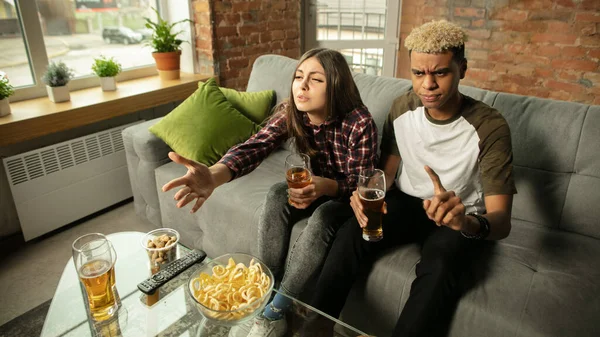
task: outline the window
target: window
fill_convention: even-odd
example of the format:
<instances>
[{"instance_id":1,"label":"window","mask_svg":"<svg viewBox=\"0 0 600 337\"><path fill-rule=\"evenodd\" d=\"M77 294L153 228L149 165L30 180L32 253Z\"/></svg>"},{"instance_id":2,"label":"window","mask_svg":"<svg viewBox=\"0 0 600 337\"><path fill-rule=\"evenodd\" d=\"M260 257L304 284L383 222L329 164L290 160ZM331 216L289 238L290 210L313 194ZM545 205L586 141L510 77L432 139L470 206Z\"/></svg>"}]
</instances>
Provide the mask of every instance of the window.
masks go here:
<instances>
[{"instance_id":1,"label":"window","mask_svg":"<svg viewBox=\"0 0 600 337\"><path fill-rule=\"evenodd\" d=\"M36 0L47 55L50 61L63 61L74 70L76 76L92 75L91 66L94 58L102 55L115 58L122 65L123 69L152 65L154 61L148 47L144 47L144 40L151 38L151 31L145 28L144 17L154 17L151 6L157 6L153 2L134 0L125 1L107 0L101 1L83 0Z\"/></svg>"},{"instance_id":2,"label":"window","mask_svg":"<svg viewBox=\"0 0 600 337\"><path fill-rule=\"evenodd\" d=\"M0 0L0 51L0 70L6 73L11 83L15 87L33 85L34 81L28 55L24 41L21 27L21 23L15 7L11 2Z\"/></svg>"},{"instance_id":3,"label":"window","mask_svg":"<svg viewBox=\"0 0 600 337\"><path fill-rule=\"evenodd\" d=\"M320 1L317 11L317 28L318 40L383 40L385 32L386 12L386 5L385 0L375 0L368 3L361 1L346 1L342 2L334 1Z\"/></svg>"},{"instance_id":4,"label":"window","mask_svg":"<svg viewBox=\"0 0 600 337\"><path fill-rule=\"evenodd\" d=\"M383 68L383 48L370 48L368 49L343 49L339 51L345 56L351 69L355 72L357 72L381 76Z\"/></svg>"},{"instance_id":5,"label":"window","mask_svg":"<svg viewBox=\"0 0 600 337\"><path fill-rule=\"evenodd\" d=\"M325 47L338 50L346 56L347 60L353 71L379 75L394 76L395 70L395 61L398 43L397 30L398 32L399 0L308 0L305 20L305 48Z\"/></svg>"},{"instance_id":6,"label":"window","mask_svg":"<svg viewBox=\"0 0 600 337\"><path fill-rule=\"evenodd\" d=\"M151 7L159 8L163 0L0 0L0 45L2 52L0 56L0 70L6 72L17 91L11 99L16 101L45 95L45 88L40 79L50 61L63 61L74 70L76 78L70 82L69 87L73 90L100 85L98 81L91 71L93 59L102 55L114 58L121 63L124 71L120 79L126 79L151 75L156 73L150 47L146 47L144 41L151 37L151 31L145 28L144 16L156 19Z\"/></svg>"}]
</instances>

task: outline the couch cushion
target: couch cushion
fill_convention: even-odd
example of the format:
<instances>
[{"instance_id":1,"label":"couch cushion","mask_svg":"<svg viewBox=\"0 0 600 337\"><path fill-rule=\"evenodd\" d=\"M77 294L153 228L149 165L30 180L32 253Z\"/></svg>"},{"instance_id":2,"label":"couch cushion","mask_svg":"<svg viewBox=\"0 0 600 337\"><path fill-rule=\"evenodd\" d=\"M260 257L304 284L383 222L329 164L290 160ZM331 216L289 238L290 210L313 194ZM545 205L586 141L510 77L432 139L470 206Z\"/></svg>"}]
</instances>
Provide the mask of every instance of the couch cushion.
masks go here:
<instances>
[{"instance_id":1,"label":"couch cushion","mask_svg":"<svg viewBox=\"0 0 600 337\"><path fill-rule=\"evenodd\" d=\"M187 169L183 166L174 162L170 162L154 170L156 182L155 187L157 191L158 201L160 206L162 227L176 229L180 234L180 242L187 247L201 248L201 244L204 233L195 223L194 218L189 211L191 207L190 204L182 209L177 208L174 198L175 193L180 189L178 188L173 189L164 193L161 188L164 184L187 173Z\"/></svg>"},{"instance_id":2,"label":"couch cushion","mask_svg":"<svg viewBox=\"0 0 600 337\"><path fill-rule=\"evenodd\" d=\"M205 250L209 256L214 257L227 253L240 252L256 255L258 251L257 243L258 227L258 221L266 193L274 183L285 180L284 161L289 152L284 150L276 150L268 157L252 172L217 188L195 215L189 213L190 205L178 210L173 199L177 189L167 192L159 192L159 201L161 206L163 226L173 228L180 231L182 243L187 245ZM156 174L157 186L161 186L170 180L185 174L185 168L175 163L170 163L157 169Z\"/></svg>"},{"instance_id":3,"label":"couch cushion","mask_svg":"<svg viewBox=\"0 0 600 337\"><path fill-rule=\"evenodd\" d=\"M159 122L162 118L156 118L124 129L122 133L125 149L130 153L135 153L141 160L152 162L159 162L165 158L164 154L171 150L169 147L164 141L148 131L149 128Z\"/></svg>"},{"instance_id":4,"label":"couch cushion","mask_svg":"<svg viewBox=\"0 0 600 337\"><path fill-rule=\"evenodd\" d=\"M514 195L512 211L512 218L518 219L554 228L558 228L565 201L571 175L567 173L559 173L538 169L519 166L515 166L513 171L515 179L515 183L518 193Z\"/></svg>"},{"instance_id":5,"label":"couch cushion","mask_svg":"<svg viewBox=\"0 0 600 337\"><path fill-rule=\"evenodd\" d=\"M274 89L276 93L276 103L279 103L290 96L292 77L298 61L284 56L274 55L264 55L257 58L253 64L246 91L255 92L265 90L270 90Z\"/></svg>"},{"instance_id":6,"label":"couch cushion","mask_svg":"<svg viewBox=\"0 0 600 337\"><path fill-rule=\"evenodd\" d=\"M255 123L260 125L269 115L275 99L275 90L265 90L257 92L240 92L236 90L222 87L218 87L229 103L231 103L233 107ZM201 81L198 84L198 88L202 88L205 83Z\"/></svg>"},{"instance_id":7,"label":"couch cushion","mask_svg":"<svg viewBox=\"0 0 600 337\"><path fill-rule=\"evenodd\" d=\"M573 234L558 230L526 228L525 231L530 238L531 247L539 251L537 263L530 266L534 273L531 279L526 305L522 308L519 323L518 336L600 336L600 324L594 324L597 320L600 309L600 263L600 246L597 240L577 234ZM513 241L508 239L505 245L510 245ZM518 222L517 227L522 228Z\"/></svg>"},{"instance_id":8,"label":"couch cushion","mask_svg":"<svg viewBox=\"0 0 600 337\"><path fill-rule=\"evenodd\" d=\"M586 112L587 106L580 104L509 94L499 93L492 107L499 110L507 121L511 129L514 163L516 165L556 172L573 172L575 158L580 140L581 130Z\"/></svg>"},{"instance_id":9,"label":"couch cushion","mask_svg":"<svg viewBox=\"0 0 600 337\"><path fill-rule=\"evenodd\" d=\"M535 225L518 220L513 220L513 228L509 237L499 242L488 242L483 254L478 258L475 269L466 277L474 281L474 286L467 291L459 303L451 328L450 336L598 336L600 325L594 329L591 325L600 310L600 284L596 281L600 276L600 246L595 239ZM353 289L342 314L342 319L361 330L378 335L390 335L395 323L409 296L411 284L415 277L415 266L420 258L419 246L412 244L387 252L377 260L371 269L365 269ZM369 320L364 319L365 312L369 312Z\"/></svg>"},{"instance_id":10,"label":"couch cushion","mask_svg":"<svg viewBox=\"0 0 600 337\"><path fill-rule=\"evenodd\" d=\"M497 97L498 93L474 87L459 85L459 91L465 95L469 96L477 100L481 101L492 107L494 102Z\"/></svg>"},{"instance_id":11,"label":"couch cushion","mask_svg":"<svg viewBox=\"0 0 600 337\"><path fill-rule=\"evenodd\" d=\"M280 103L285 99L289 98L291 90L291 86L294 73L298 61L284 56L274 55L264 55L257 58L253 64L247 87L247 91L257 91L275 89L276 97L276 104ZM289 139L282 144L283 149L293 151L293 139ZM272 74L278 74L275 76Z\"/></svg>"},{"instance_id":12,"label":"couch cushion","mask_svg":"<svg viewBox=\"0 0 600 337\"><path fill-rule=\"evenodd\" d=\"M227 100L216 84L215 80L211 78L201 87L170 113L155 125L151 126L149 130L164 141L177 153L187 158L209 165L216 163L231 147L246 140L261 128L236 110Z\"/></svg>"},{"instance_id":13,"label":"couch cushion","mask_svg":"<svg viewBox=\"0 0 600 337\"><path fill-rule=\"evenodd\" d=\"M489 250L479 260L479 266L475 271L476 279L482 280L460 300L451 330L451 336L486 336L490 335L525 336L597 336L599 325L595 332L589 328L600 310L600 286L596 280L600 277L600 246L596 240L583 236L533 225L519 220L512 220L513 227L510 236L504 240L491 244Z\"/></svg>"},{"instance_id":14,"label":"couch cushion","mask_svg":"<svg viewBox=\"0 0 600 337\"><path fill-rule=\"evenodd\" d=\"M378 131L378 147L381 143L382 133L384 123L389 113L392 104L395 98L410 89L412 84L410 80L382 77L358 73L353 73L354 80L360 92L363 102L368 108L376 123Z\"/></svg>"},{"instance_id":15,"label":"couch cushion","mask_svg":"<svg viewBox=\"0 0 600 337\"><path fill-rule=\"evenodd\" d=\"M155 169L169 161L167 154L171 149L159 138L148 131L149 127L157 123L161 119L157 118L149 121L131 126L123 130L122 134L125 148L125 152L132 191L134 199L134 205L136 214L149 220L158 227L162 226L160 214L160 208L155 183Z\"/></svg>"},{"instance_id":16,"label":"couch cushion","mask_svg":"<svg viewBox=\"0 0 600 337\"><path fill-rule=\"evenodd\" d=\"M574 174L571 178L568 189L567 198L563 212L560 228L570 231L600 239L600 178Z\"/></svg>"},{"instance_id":17,"label":"couch cushion","mask_svg":"<svg viewBox=\"0 0 600 337\"><path fill-rule=\"evenodd\" d=\"M584 122L577 154L575 166L575 173L600 178L600 157L598 151L600 148L600 105L593 106L589 106Z\"/></svg>"},{"instance_id":18,"label":"couch cushion","mask_svg":"<svg viewBox=\"0 0 600 337\"><path fill-rule=\"evenodd\" d=\"M571 178L567 194L566 202L562 216L560 228L570 231L594 237L600 239L600 157L599 153L600 145L600 106L590 106L585 119L582 131L581 140L579 145L575 163L575 173Z\"/></svg>"}]
</instances>

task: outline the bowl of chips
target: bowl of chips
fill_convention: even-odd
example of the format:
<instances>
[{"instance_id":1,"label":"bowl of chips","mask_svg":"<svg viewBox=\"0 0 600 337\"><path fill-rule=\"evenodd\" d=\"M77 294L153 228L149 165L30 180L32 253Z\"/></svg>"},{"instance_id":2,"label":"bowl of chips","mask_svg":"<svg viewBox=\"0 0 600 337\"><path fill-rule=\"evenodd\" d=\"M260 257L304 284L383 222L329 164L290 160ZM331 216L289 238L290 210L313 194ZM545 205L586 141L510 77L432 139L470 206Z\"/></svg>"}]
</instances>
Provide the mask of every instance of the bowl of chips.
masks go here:
<instances>
[{"instance_id":1,"label":"bowl of chips","mask_svg":"<svg viewBox=\"0 0 600 337\"><path fill-rule=\"evenodd\" d=\"M193 298L199 312L208 320L221 325L232 326L251 319L262 311L270 298L274 284L273 274L264 263L252 255L240 253L224 254L204 264L190 276L188 284L189 295Z\"/></svg>"}]
</instances>

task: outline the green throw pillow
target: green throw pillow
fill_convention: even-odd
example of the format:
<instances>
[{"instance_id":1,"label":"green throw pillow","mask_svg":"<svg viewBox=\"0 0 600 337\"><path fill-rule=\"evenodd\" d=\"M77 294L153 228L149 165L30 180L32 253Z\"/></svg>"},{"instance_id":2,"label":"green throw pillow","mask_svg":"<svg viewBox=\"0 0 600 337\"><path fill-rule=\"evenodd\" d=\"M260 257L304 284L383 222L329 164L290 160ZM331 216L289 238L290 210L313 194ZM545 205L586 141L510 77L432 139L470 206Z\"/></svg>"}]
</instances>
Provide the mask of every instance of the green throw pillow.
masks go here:
<instances>
[{"instance_id":1,"label":"green throw pillow","mask_svg":"<svg viewBox=\"0 0 600 337\"><path fill-rule=\"evenodd\" d=\"M233 89L218 87L230 103L239 111L244 115L257 124L261 124L270 114L275 95L274 90L266 90L258 92L240 92ZM198 87L201 88L206 84L203 82L198 82Z\"/></svg>"},{"instance_id":2,"label":"green throw pillow","mask_svg":"<svg viewBox=\"0 0 600 337\"><path fill-rule=\"evenodd\" d=\"M148 130L167 143L174 151L183 156L208 165L216 163L232 146L244 142L261 128L235 109L219 89L214 79L209 79L206 83L160 121Z\"/></svg>"}]
</instances>

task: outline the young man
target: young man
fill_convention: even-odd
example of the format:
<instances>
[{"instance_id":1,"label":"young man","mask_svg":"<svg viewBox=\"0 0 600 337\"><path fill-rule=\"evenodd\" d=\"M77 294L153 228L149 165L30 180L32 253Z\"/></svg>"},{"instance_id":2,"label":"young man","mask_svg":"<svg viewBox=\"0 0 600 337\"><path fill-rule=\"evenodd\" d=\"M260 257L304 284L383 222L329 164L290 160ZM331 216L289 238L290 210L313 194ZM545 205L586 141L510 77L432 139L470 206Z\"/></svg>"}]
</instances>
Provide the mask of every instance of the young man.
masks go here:
<instances>
[{"instance_id":1,"label":"young man","mask_svg":"<svg viewBox=\"0 0 600 337\"><path fill-rule=\"evenodd\" d=\"M416 268L416 279L412 284L409 298L396 324L393 335L399 337L444 335L460 295L460 275L477 255L481 240L499 240L508 236L511 229L512 194L516 193L512 173L512 155L510 131L507 124L498 111L459 92L458 86L467 69L467 61L464 56L465 33L459 26L445 21L433 21L413 30L404 42L410 54L413 90L396 99L384 127L381 149L381 167L385 172L388 190L385 201L383 227L384 238L378 242L369 242L362 239L362 229L368 222L356 190L350 200L356 217L345 223L338 233L320 276L312 305L338 318L361 265L378 252L410 242L418 242L421 246L421 259Z\"/></svg>"}]
</instances>

